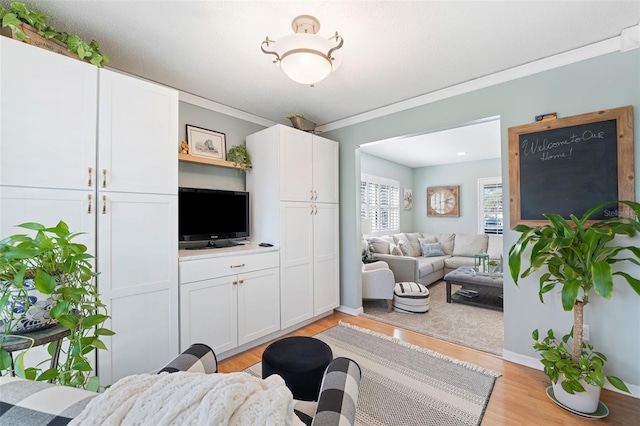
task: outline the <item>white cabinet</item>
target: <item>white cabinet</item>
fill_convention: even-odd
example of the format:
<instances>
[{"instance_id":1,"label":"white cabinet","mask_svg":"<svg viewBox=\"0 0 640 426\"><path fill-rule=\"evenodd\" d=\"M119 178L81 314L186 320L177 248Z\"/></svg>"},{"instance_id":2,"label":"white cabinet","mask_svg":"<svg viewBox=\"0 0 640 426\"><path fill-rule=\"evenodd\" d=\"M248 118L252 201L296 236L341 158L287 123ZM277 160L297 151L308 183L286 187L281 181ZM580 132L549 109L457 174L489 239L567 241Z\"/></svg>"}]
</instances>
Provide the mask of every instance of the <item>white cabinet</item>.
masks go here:
<instances>
[{"instance_id":1,"label":"white cabinet","mask_svg":"<svg viewBox=\"0 0 640 426\"><path fill-rule=\"evenodd\" d=\"M269 242L280 246L282 329L289 327L336 308L339 302L338 143L324 138L281 125L277 125L246 137L246 144L252 156L253 170L247 176L247 190L251 195L252 214L251 218L252 238L257 241Z\"/></svg>"},{"instance_id":2,"label":"white cabinet","mask_svg":"<svg viewBox=\"0 0 640 426\"><path fill-rule=\"evenodd\" d=\"M95 66L38 48L4 37L0 37L0 184L10 186L94 190L95 186L96 146L96 112L98 85L98 70Z\"/></svg>"},{"instance_id":3,"label":"white cabinet","mask_svg":"<svg viewBox=\"0 0 640 426\"><path fill-rule=\"evenodd\" d=\"M163 365L178 353L177 176L176 144L178 140L177 91L96 67L92 65L0 36L0 232L2 236L17 233L15 225L25 222L38 222L51 226L63 219L73 232L85 232L79 238L96 258L98 289L111 317L107 325L117 334L104 339L109 351L98 351L97 372L103 386L110 384L126 374L148 372Z\"/></svg>"},{"instance_id":4,"label":"white cabinet","mask_svg":"<svg viewBox=\"0 0 640 426\"><path fill-rule=\"evenodd\" d=\"M254 248L246 250L242 248L224 249L211 249L207 255L200 255L181 251L180 264L180 344L182 351L197 342L208 344L218 355L274 332L280 330L280 308L279 263L277 250L264 253L254 253L261 250Z\"/></svg>"}]
</instances>

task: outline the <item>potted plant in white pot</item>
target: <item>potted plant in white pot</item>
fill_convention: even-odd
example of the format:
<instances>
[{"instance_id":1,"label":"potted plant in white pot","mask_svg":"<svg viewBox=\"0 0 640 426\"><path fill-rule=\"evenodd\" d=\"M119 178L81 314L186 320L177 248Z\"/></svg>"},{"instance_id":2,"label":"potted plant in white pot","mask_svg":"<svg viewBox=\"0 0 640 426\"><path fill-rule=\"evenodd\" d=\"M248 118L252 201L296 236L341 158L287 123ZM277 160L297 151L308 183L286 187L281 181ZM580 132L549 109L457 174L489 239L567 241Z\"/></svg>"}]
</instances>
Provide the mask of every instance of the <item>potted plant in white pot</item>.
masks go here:
<instances>
[{"instance_id":1,"label":"potted plant in white pot","mask_svg":"<svg viewBox=\"0 0 640 426\"><path fill-rule=\"evenodd\" d=\"M57 367L43 370L38 367L24 367L24 351L16 357L15 374L26 379L44 381L51 380L55 383L97 391L100 382L93 373L89 357L95 349L106 349L100 337L114 335L112 331L101 326L108 317L105 306L100 299L95 282L95 273L90 262L93 256L87 253L87 247L72 240L80 234L70 232L66 223L61 221L55 227L49 228L37 223L26 223L18 226L35 232L34 237L23 234L12 235L0 241L0 322L2 326L0 337L0 371L4 374L11 369L11 355L1 345L9 335L29 340L28 332L56 322L69 330L69 336L62 341L62 359ZM42 304L35 299L41 295L48 300ZM38 296L30 292L34 286ZM47 348L52 355L53 346Z\"/></svg>"},{"instance_id":2,"label":"potted plant in white pot","mask_svg":"<svg viewBox=\"0 0 640 426\"><path fill-rule=\"evenodd\" d=\"M602 373L606 355L596 351L592 345L583 341L583 312L591 296L600 296L608 300L612 297L614 285L613 276L621 276L640 296L640 280L622 271L613 271L611 265L622 262L640 265L640 249L632 245L619 245L613 240L617 236L633 237L640 229L640 204L628 201L602 203L590 209L579 219L572 214L570 222L557 214L544 214L550 223L534 227L519 225L513 228L522 235L509 251L509 266L511 275L517 286L519 281L546 265L547 271L539 278L539 299L544 303L543 295L560 285L563 310L574 312L574 324L571 332L558 340L551 329L543 340L539 340L538 330L533 331L534 349L541 354L545 372L553 383L554 396L563 405L579 412L592 413L597 410L600 392L606 381L619 390L629 392L623 381L616 377ZM635 214L635 218L613 217L587 223L595 213L615 203L627 204ZM528 245L532 245L528 258L530 265L521 273L521 258Z\"/></svg>"}]
</instances>

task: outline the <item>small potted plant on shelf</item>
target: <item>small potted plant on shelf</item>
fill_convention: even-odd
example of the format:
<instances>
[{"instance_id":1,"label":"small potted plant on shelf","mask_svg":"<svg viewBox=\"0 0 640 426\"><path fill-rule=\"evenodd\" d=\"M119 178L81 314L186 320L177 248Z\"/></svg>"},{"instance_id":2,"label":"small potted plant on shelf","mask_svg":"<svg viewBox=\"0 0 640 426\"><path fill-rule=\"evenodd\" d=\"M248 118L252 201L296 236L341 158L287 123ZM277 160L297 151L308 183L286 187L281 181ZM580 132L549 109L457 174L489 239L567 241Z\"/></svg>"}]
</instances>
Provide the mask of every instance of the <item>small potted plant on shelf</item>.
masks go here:
<instances>
[{"instance_id":1,"label":"small potted plant on shelf","mask_svg":"<svg viewBox=\"0 0 640 426\"><path fill-rule=\"evenodd\" d=\"M252 165L250 157L246 145L235 145L228 150L227 157L227 161L233 162L235 166L244 171L249 171L252 169Z\"/></svg>"},{"instance_id":2,"label":"small potted plant on shelf","mask_svg":"<svg viewBox=\"0 0 640 426\"><path fill-rule=\"evenodd\" d=\"M1 345L9 337L31 340L28 333L55 323L69 330L69 336L64 338L61 347L62 357L57 367L44 370L38 367L24 367L25 351L16 356L15 373L22 378L43 381L51 380L55 383L98 391L99 379L93 375L89 356L95 349L106 349L100 337L114 335L112 331L101 326L108 318L105 305L101 302L95 282L95 274L90 260L94 257L87 253L87 247L72 240L80 234L70 232L66 223L60 221L55 227L49 228L37 223L25 223L18 226L36 232L33 237L23 234L12 235L0 241L0 321L3 329L0 337L0 371L7 372L12 368L11 355ZM53 343L49 343L49 354L53 354Z\"/></svg>"},{"instance_id":3,"label":"small potted plant on shelf","mask_svg":"<svg viewBox=\"0 0 640 426\"><path fill-rule=\"evenodd\" d=\"M304 114L298 113L300 114L287 114L284 118L290 119L294 128L305 131L310 132L314 132L317 125L305 118Z\"/></svg>"},{"instance_id":4,"label":"small potted plant on shelf","mask_svg":"<svg viewBox=\"0 0 640 426\"><path fill-rule=\"evenodd\" d=\"M607 359L604 354L595 351L593 346L583 340L583 311L591 296L600 296L609 300L613 294L613 276L621 276L640 296L640 280L622 271L613 272L611 264L628 262L639 265L640 249L632 245L620 245L613 242L616 236L634 236L640 229L640 204L630 201L603 202L588 210L580 219L571 214L569 222L559 214L544 214L550 223L532 228L522 224L514 228L522 235L509 251L509 266L511 275L517 285L520 278L525 278L545 265L547 269L539 279L539 298L542 303L544 295L560 285L563 310L574 312L574 324L571 332L558 340L551 329L541 341L538 330L533 331L534 349L541 354L545 372L553 383L553 397L563 405L579 412L592 413L598 409L600 391L606 381L621 391L630 392L623 381L614 376L604 376L603 365ZM627 204L635 214L634 218L614 217L587 223L594 214L615 203ZM521 258L528 245L533 245L528 258L530 265L521 273ZM617 256L627 252L628 256Z\"/></svg>"},{"instance_id":5,"label":"small potted plant on shelf","mask_svg":"<svg viewBox=\"0 0 640 426\"><path fill-rule=\"evenodd\" d=\"M0 20L2 29L8 29L8 33L2 30L2 34L35 45L45 46L50 50L69 55L65 51L72 52L81 60L87 60L94 65L102 67L110 61L108 56L101 51L98 43L94 40L88 43L76 35L58 31L48 24L50 17L42 13L29 10L22 2L12 2L8 9L0 5Z\"/></svg>"}]
</instances>

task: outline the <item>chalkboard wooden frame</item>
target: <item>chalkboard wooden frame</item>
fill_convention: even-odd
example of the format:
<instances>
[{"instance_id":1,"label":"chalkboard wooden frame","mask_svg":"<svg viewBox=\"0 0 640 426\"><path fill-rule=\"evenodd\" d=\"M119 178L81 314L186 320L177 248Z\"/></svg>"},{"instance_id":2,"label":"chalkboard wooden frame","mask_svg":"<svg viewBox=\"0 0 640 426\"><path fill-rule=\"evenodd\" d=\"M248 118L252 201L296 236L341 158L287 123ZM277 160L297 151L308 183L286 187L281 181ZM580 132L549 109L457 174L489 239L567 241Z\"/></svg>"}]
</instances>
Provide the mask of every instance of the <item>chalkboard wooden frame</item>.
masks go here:
<instances>
[{"instance_id":1,"label":"chalkboard wooden frame","mask_svg":"<svg viewBox=\"0 0 640 426\"><path fill-rule=\"evenodd\" d=\"M617 194L613 194L612 198L597 200L600 202L617 200L635 200L634 163L633 110L632 105L594 112L553 120L539 122L508 128L509 152L510 213L510 224L512 228L519 224L534 226L546 224L548 220L531 218L523 215L522 202L527 193L521 191L521 179L527 176L521 176L521 166L523 146L527 155L525 142L521 146L521 138L549 130L558 130L564 132L581 131L587 124L607 122L615 119L617 145L615 155L617 155ZM590 182L597 183L603 176L592 174L580 176L580 186L589 186ZM619 205L619 215L629 217L634 215L632 211L627 205ZM586 211L577 211L571 212L580 218L584 213ZM544 213L559 213L556 211L544 211ZM572 194L564 194L570 198ZM533 150L529 147L529 154Z\"/></svg>"}]
</instances>

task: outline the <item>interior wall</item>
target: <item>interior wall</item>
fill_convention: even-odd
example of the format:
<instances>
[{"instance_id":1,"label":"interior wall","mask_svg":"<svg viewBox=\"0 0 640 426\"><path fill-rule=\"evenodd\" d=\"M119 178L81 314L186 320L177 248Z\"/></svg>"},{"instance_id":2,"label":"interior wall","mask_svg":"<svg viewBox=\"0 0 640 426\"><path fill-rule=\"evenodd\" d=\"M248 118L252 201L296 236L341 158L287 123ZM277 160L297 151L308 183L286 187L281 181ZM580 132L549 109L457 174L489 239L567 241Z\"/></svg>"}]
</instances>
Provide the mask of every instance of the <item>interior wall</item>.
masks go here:
<instances>
[{"instance_id":1,"label":"interior wall","mask_svg":"<svg viewBox=\"0 0 640 426\"><path fill-rule=\"evenodd\" d=\"M415 203L413 208L409 210L402 209L403 204L402 199L404 188L413 188L413 169L404 165L362 152L361 153L361 174L367 174L395 180L400 182L400 195L401 199L400 222L400 232L413 232L413 213L415 210ZM360 213L358 212L358 218Z\"/></svg>"},{"instance_id":2,"label":"interior wall","mask_svg":"<svg viewBox=\"0 0 640 426\"><path fill-rule=\"evenodd\" d=\"M492 159L425 167L414 169L414 206L413 227L416 232L478 233L478 178L501 176L501 159ZM459 217L427 217L427 201L426 197L427 187L436 186L454 186L459 185Z\"/></svg>"},{"instance_id":3,"label":"interior wall","mask_svg":"<svg viewBox=\"0 0 640 426\"><path fill-rule=\"evenodd\" d=\"M211 130L225 134L226 144L226 152L233 146L245 144L245 139L247 135L254 133L265 128L265 127L184 102L179 102L179 136L181 141L186 141L186 128L187 124ZM179 186L200 188L244 191L246 187L245 182L245 172L240 170L194 163L179 162Z\"/></svg>"},{"instance_id":4,"label":"interior wall","mask_svg":"<svg viewBox=\"0 0 640 426\"><path fill-rule=\"evenodd\" d=\"M360 172L358 147L363 144L397 136L431 132L490 116L501 116L501 172L507 207L509 190L508 128L532 122L535 115L553 111L564 117L628 105L633 105L637 142L640 122L640 50L636 49L622 53L612 53L438 101L422 106L328 132L322 135L340 142L340 177L341 189L340 210L341 232L341 303L355 310L361 308L361 282L359 260L360 229L357 185ZM614 294L611 300L594 302L586 308L587 321L591 326L591 342L598 348L605 352L609 360L606 371L640 387L640 318L639 299L627 284L616 278ZM504 293L505 350L536 359L540 357L532 350L531 331L536 328L545 330L552 327L561 332L568 331L572 323L572 313L562 311L557 297L549 297L548 303L542 304L538 301L538 277L534 276L522 281L519 288L515 286L511 277L505 274ZM517 239L519 234L506 228L504 236L504 256ZM623 268L635 277L640 277L640 266L627 265ZM640 161L640 150L636 145L635 153L636 175ZM505 223L509 224L509 210L504 215Z\"/></svg>"}]
</instances>

